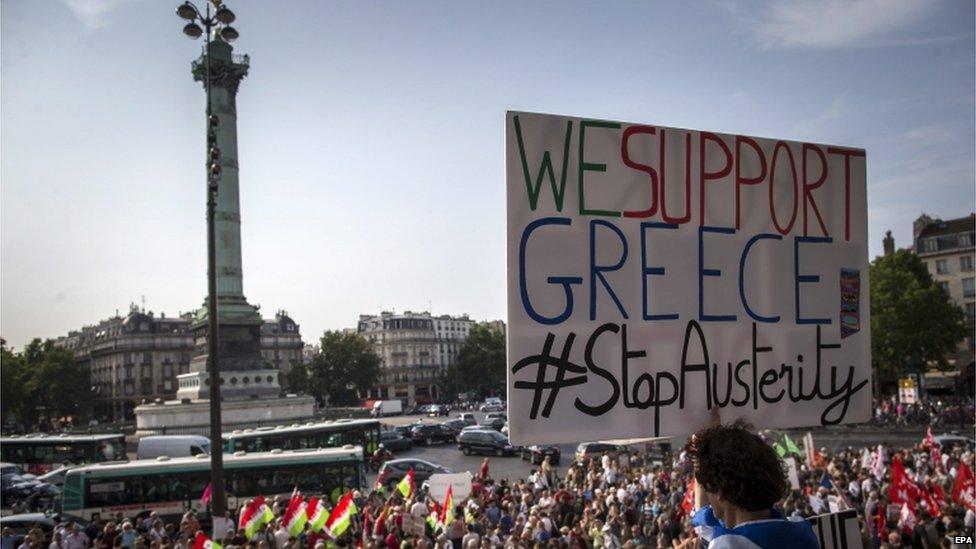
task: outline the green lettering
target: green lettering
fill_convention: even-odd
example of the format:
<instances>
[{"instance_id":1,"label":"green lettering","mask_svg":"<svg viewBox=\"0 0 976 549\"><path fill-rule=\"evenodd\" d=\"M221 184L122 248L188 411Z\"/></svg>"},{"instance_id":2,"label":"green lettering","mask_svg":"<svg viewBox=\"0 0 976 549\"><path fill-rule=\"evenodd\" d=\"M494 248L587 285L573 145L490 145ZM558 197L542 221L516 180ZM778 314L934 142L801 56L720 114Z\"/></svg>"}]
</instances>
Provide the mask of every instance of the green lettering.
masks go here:
<instances>
[{"instance_id":1,"label":"green lettering","mask_svg":"<svg viewBox=\"0 0 976 549\"><path fill-rule=\"evenodd\" d=\"M564 141L564 150L561 175L558 189L556 183L549 151L545 151L534 186L533 185L527 161L519 117L517 115L513 117L520 157L526 184L530 208L535 211L537 207L543 181L543 177L547 174L552 188L556 210L561 213L566 183L566 178L572 127L572 121L568 119Z\"/></svg>"}]
</instances>

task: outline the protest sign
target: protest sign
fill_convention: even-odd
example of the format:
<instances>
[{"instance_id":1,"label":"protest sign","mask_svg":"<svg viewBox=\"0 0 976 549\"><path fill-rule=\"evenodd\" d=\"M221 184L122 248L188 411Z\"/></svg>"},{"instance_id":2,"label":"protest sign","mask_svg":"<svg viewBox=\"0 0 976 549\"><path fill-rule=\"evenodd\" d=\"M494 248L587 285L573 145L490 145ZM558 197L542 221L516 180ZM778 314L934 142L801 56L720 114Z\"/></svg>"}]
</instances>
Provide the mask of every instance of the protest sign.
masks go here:
<instances>
[{"instance_id":1,"label":"protest sign","mask_svg":"<svg viewBox=\"0 0 976 549\"><path fill-rule=\"evenodd\" d=\"M795 458L791 456L784 459L787 466L787 477L793 490L800 490L801 488L799 481L798 472Z\"/></svg>"},{"instance_id":2,"label":"protest sign","mask_svg":"<svg viewBox=\"0 0 976 549\"><path fill-rule=\"evenodd\" d=\"M820 543L820 547L827 549L851 549L863 547L856 510L849 509L815 516L808 518Z\"/></svg>"},{"instance_id":3,"label":"protest sign","mask_svg":"<svg viewBox=\"0 0 976 549\"><path fill-rule=\"evenodd\" d=\"M460 501L467 497L471 493L472 476L470 472L464 472L451 474L445 473L432 474L428 481L429 493L437 502L444 502L449 485L452 489L452 495L455 501Z\"/></svg>"},{"instance_id":4,"label":"protest sign","mask_svg":"<svg viewBox=\"0 0 976 549\"><path fill-rule=\"evenodd\" d=\"M510 437L516 444L545 443L686 434L706 425L712 406L722 407L722 420L744 418L758 428L792 427L866 421L870 416L870 359L865 164L865 152L859 149L541 114L509 112L506 118L508 261L508 382Z\"/></svg>"}]
</instances>

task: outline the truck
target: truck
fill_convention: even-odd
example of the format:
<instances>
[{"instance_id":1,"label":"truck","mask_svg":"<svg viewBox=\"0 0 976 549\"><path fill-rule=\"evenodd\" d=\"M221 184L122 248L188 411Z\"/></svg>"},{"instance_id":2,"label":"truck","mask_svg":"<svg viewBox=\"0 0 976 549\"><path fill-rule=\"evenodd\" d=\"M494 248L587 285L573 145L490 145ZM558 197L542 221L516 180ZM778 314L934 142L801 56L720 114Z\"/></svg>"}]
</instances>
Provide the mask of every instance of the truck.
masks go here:
<instances>
[{"instance_id":1,"label":"truck","mask_svg":"<svg viewBox=\"0 0 976 549\"><path fill-rule=\"evenodd\" d=\"M380 400L372 402L372 412L373 417L380 417L390 415L398 415L403 413L403 408L400 400Z\"/></svg>"}]
</instances>

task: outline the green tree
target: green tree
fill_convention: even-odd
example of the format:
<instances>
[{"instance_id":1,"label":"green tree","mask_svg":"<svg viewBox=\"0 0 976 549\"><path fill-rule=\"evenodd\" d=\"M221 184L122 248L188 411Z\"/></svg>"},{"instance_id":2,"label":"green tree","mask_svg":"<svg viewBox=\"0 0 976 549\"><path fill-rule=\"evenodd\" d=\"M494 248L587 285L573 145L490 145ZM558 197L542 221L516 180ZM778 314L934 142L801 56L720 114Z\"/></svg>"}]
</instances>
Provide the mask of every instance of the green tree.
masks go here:
<instances>
[{"instance_id":1,"label":"green tree","mask_svg":"<svg viewBox=\"0 0 976 549\"><path fill-rule=\"evenodd\" d=\"M305 374L307 393L315 397L320 405L328 404L338 406L355 404L357 400L357 392L364 392L374 386L381 373L381 360L367 340L357 334L353 334L336 331L326 331L320 341L320 352L314 356ZM303 374L295 374L298 382Z\"/></svg>"},{"instance_id":2,"label":"green tree","mask_svg":"<svg viewBox=\"0 0 976 549\"><path fill-rule=\"evenodd\" d=\"M4 418L13 417L26 422L36 422L42 417L49 419L71 416L77 421L88 417L91 409L91 399L89 375L86 369L77 364L71 351L56 347L52 340L33 339L20 354L14 354L4 348L0 368L2 372L2 407Z\"/></svg>"},{"instance_id":3,"label":"green tree","mask_svg":"<svg viewBox=\"0 0 976 549\"><path fill-rule=\"evenodd\" d=\"M308 373L308 369L305 364L293 364L284 379L286 391L303 392L307 392L309 378Z\"/></svg>"},{"instance_id":4,"label":"green tree","mask_svg":"<svg viewBox=\"0 0 976 549\"><path fill-rule=\"evenodd\" d=\"M890 255L877 258L870 267L872 360L879 386L891 384L904 374L922 369L926 363L934 362L941 367L946 367L945 357L967 335L963 323L964 313L960 307L951 303L948 296L933 280L926 266L918 256L904 249Z\"/></svg>"},{"instance_id":5,"label":"green tree","mask_svg":"<svg viewBox=\"0 0 976 549\"><path fill-rule=\"evenodd\" d=\"M505 335L500 332L481 325L476 325L471 328L468 338L460 350L455 364L448 367L441 379L442 391L449 396L462 392L475 393L478 397L497 396L505 394L506 372L506 344Z\"/></svg>"}]
</instances>

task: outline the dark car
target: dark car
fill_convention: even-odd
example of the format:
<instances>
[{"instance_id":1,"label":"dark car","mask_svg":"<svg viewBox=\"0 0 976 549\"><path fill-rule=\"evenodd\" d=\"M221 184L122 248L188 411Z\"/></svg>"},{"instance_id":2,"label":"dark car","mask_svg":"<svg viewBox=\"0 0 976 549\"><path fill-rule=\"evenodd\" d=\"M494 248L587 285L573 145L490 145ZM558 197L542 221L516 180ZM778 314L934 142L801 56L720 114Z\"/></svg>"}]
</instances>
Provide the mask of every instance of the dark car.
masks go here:
<instances>
[{"instance_id":1,"label":"dark car","mask_svg":"<svg viewBox=\"0 0 976 549\"><path fill-rule=\"evenodd\" d=\"M613 444L594 442L580 443L577 448L575 456L578 462L586 464L591 459L600 459L605 451L612 459L616 459L619 452L619 447Z\"/></svg>"},{"instance_id":2,"label":"dark car","mask_svg":"<svg viewBox=\"0 0 976 549\"><path fill-rule=\"evenodd\" d=\"M558 446L548 445L531 445L533 446L523 447L521 451L521 458L529 461L533 464L541 464L544 460L544 458L548 456L552 465L558 465L561 457L561 451Z\"/></svg>"},{"instance_id":3,"label":"dark car","mask_svg":"<svg viewBox=\"0 0 976 549\"><path fill-rule=\"evenodd\" d=\"M455 436L453 432L440 424L424 424L414 426L411 432L411 437L416 444L422 443L429 446L438 442L445 443L454 441Z\"/></svg>"},{"instance_id":4,"label":"dark car","mask_svg":"<svg viewBox=\"0 0 976 549\"><path fill-rule=\"evenodd\" d=\"M497 456L514 455L520 450L511 444L507 437L496 431L492 430L483 429L481 430L470 430L462 432L458 438L458 447L465 455L478 454L492 454Z\"/></svg>"},{"instance_id":5,"label":"dark car","mask_svg":"<svg viewBox=\"0 0 976 549\"><path fill-rule=\"evenodd\" d=\"M411 432L413 428L417 423L412 424L402 425L396 425L392 430L397 433L406 438L411 438Z\"/></svg>"},{"instance_id":6,"label":"dark car","mask_svg":"<svg viewBox=\"0 0 976 549\"><path fill-rule=\"evenodd\" d=\"M452 419L442 423L443 426L451 430L456 437L466 425L464 421L460 419Z\"/></svg>"},{"instance_id":7,"label":"dark car","mask_svg":"<svg viewBox=\"0 0 976 549\"><path fill-rule=\"evenodd\" d=\"M43 483L35 479L29 479L14 473L9 473L0 476L0 491L2 504L5 508L16 501L27 497L33 494Z\"/></svg>"},{"instance_id":8,"label":"dark car","mask_svg":"<svg viewBox=\"0 0 976 549\"><path fill-rule=\"evenodd\" d=\"M476 425L477 423L476 419L473 413L468 412L466 413L461 413L458 418L463 421L465 425Z\"/></svg>"},{"instance_id":9,"label":"dark car","mask_svg":"<svg viewBox=\"0 0 976 549\"><path fill-rule=\"evenodd\" d=\"M497 417L487 417L479 424L483 427L492 429L496 431L500 431L504 427L506 422L505 419L495 416Z\"/></svg>"},{"instance_id":10,"label":"dark car","mask_svg":"<svg viewBox=\"0 0 976 549\"><path fill-rule=\"evenodd\" d=\"M396 431L387 431L380 434L380 443L384 445L385 448L391 451L402 451L412 449L413 445L413 440L404 436Z\"/></svg>"},{"instance_id":11,"label":"dark car","mask_svg":"<svg viewBox=\"0 0 976 549\"><path fill-rule=\"evenodd\" d=\"M412 468L414 472L414 477L415 487L420 487L421 484L429 479L433 474L442 473L452 473L453 471L440 465L424 460L412 458L388 460L381 468L376 482L386 487L391 487L403 479Z\"/></svg>"},{"instance_id":12,"label":"dark car","mask_svg":"<svg viewBox=\"0 0 976 549\"><path fill-rule=\"evenodd\" d=\"M449 408L445 405L431 405L427 411L427 415L431 417L448 416L449 414Z\"/></svg>"}]
</instances>

